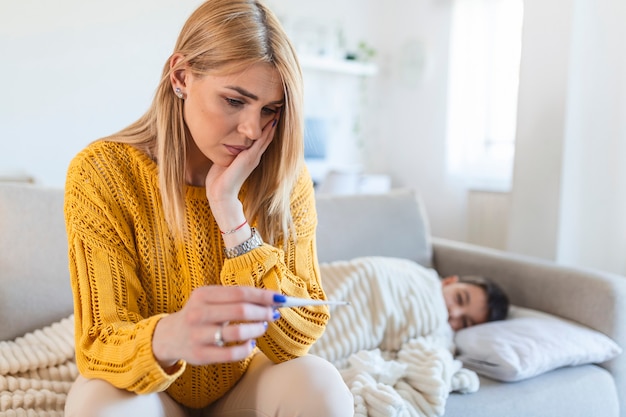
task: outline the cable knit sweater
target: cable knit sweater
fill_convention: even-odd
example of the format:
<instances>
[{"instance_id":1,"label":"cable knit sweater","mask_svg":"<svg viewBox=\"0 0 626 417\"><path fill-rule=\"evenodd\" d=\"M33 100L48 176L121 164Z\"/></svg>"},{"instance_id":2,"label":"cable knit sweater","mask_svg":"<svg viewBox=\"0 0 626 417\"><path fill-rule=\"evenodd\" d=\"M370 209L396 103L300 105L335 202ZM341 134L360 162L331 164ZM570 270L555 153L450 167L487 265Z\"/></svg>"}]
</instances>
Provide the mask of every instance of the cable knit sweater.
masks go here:
<instances>
[{"instance_id":1,"label":"cable knit sweater","mask_svg":"<svg viewBox=\"0 0 626 417\"><path fill-rule=\"evenodd\" d=\"M183 244L176 243L165 222L158 185L157 166L148 156L130 145L98 140L74 157L68 169L65 195L65 213L69 246L69 262L75 309L75 333L77 366L84 377L105 379L117 387L138 393L151 393L165 390L180 403L193 408L204 407L219 398L233 386L246 371L250 358L239 362L194 367L180 360L177 369L167 374L152 355L151 340L155 326L160 318L183 307L193 289L205 285L245 285L266 288L292 296L325 298L320 281L315 245L316 215L312 182L306 170L300 175L291 196L291 208L297 232L297 241L289 241L285 248L281 241L276 247L266 244L234 259L224 259L223 241L211 212L203 187L185 186L187 228L190 235ZM257 345L273 362L281 362L306 354L311 346L322 334L329 315L326 307L281 309L281 318L270 325L265 335L257 340Z\"/></svg>"}]
</instances>

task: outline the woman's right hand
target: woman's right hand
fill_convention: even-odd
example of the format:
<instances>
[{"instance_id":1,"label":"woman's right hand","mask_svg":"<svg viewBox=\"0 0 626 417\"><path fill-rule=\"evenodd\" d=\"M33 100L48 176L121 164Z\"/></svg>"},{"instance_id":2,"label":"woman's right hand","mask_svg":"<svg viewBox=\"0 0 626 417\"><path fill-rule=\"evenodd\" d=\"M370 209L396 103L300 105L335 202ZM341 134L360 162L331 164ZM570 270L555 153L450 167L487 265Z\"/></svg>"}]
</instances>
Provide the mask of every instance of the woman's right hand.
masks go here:
<instances>
[{"instance_id":1,"label":"woman's right hand","mask_svg":"<svg viewBox=\"0 0 626 417\"><path fill-rule=\"evenodd\" d=\"M152 342L153 354L163 368L167 370L179 360L183 360L192 365L202 365L242 360L250 355L255 345L254 340L264 334L267 328L267 323L278 319L278 313L273 307L283 296L272 291L251 287L218 286L202 286L193 291L185 306L180 311L161 318L155 329ZM224 345L220 347L219 332Z\"/></svg>"},{"instance_id":2,"label":"woman's right hand","mask_svg":"<svg viewBox=\"0 0 626 417\"><path fill-rule=\"evenodd\" d=\"M278 118L269 121L262 129L260 137L253 139L250 147L240 152L228 166L213 164L209 170L205 181L206 193L213 216L221 230L229 230L241 222L244 215L242 205L239 199L240 190L246 180L259 164L262 156L272 141L275 134Z\"/></svg>"}]
</instances>

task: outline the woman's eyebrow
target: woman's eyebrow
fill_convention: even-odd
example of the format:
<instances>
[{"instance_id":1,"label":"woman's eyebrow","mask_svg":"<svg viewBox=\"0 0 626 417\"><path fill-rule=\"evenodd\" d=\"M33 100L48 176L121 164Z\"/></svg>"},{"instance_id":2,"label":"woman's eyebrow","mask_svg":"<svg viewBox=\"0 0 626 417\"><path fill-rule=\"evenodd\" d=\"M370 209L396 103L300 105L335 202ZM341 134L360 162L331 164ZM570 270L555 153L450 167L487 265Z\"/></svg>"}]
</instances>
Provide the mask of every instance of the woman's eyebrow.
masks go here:
<instances>
[{"instance_id":1,"label":"woman's eyebrow","mask_svg":"<svg viewBox=\"0 0 626 417\"><path fill-rule=\"evenodd\" d=\"M233 90L246 97L250 98L251 100L258 101L259 97L251 92L250 92L243 88L236 86L226 86L226 88ZM279 105L284 104L284 100L280 99L282 100L278 100L270 102L269 104L275 105Z\"/></svg>"}]
</instances>

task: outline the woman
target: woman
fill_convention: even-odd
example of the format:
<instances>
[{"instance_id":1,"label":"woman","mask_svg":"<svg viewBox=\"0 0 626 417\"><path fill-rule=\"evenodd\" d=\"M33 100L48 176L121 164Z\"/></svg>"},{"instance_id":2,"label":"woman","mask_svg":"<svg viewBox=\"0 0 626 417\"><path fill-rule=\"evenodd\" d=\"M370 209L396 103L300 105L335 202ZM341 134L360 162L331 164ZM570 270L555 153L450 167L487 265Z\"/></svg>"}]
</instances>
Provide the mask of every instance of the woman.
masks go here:
<instances>
[{"instance_id":1,"label":"woman","mask_svg":"<svg viewBox=\"0 0 626 417\"><path fill-rule=\"evenodd\" d=\"M145 416L352 416L352 397L335 368L318 357L307 355L310 346L322 335L329 316L326 306L275 310L286 295L324 300L315 248L316 217L312 182L303 164L302 79L295 52L275 16L258 0L208 0L194 12L183 27L173 53L166 64L151 109L135 123L116 134L92 143L72 160L67 175L65 208L76 322L76 359L81 375L74 384L66 401L66 416L140 415Z\"/></svg>"}]
</instances>

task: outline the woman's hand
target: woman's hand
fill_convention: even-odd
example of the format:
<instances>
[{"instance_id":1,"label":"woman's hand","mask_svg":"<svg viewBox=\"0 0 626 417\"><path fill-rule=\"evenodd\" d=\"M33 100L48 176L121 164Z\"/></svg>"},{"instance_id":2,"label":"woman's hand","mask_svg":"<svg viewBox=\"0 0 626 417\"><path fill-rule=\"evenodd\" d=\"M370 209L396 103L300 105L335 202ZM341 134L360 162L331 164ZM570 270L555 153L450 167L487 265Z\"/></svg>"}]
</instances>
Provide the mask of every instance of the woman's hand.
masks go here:
<instances>
[{"instance_id":1,"label":"woman's hand","mask_svg":"<svg viewBox=\"0 0 626 417\"><path fill-rule=\"evenodd\" d=\"M279 313L272 307L284 297L271 291L252 287L206 286L195 289L186 304L180 311L162 318L155 328L152 344L153 354L165 370L181 359L193 365L202 365L242 360L251 354L254 347L254 340L264 334L267 328L267 322L276 320Z\"/></svg>"},{"instance_id":2,"label":"woman's hand","mask_svg":"<svg viewBox=\"0 0 626 417\"><path fill-rule=\"evenodd\" d=\"M240 190L244 182L258 165L263 154L273 139L278 119L274 118L264 126L261 136L253 142L252 146L238 154L230 165L226 167L213 164L206 177L206 191L208 200L214 215L219 226L226 230L242 219L233 219L232 213L241 206L238 198Z\"/></svg>"}]
</instances>

